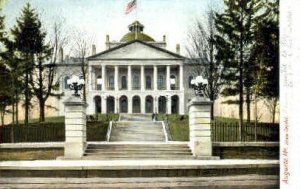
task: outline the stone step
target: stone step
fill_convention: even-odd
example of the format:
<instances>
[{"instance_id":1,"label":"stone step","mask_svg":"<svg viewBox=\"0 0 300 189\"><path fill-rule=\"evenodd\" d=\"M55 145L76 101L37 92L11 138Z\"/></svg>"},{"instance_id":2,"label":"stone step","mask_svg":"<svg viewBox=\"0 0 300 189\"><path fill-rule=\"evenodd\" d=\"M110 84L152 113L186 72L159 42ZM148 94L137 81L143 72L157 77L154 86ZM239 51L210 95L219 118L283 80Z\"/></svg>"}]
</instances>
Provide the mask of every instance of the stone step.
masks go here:
<instances>
[{"instance_id":1,"label":"stone step","mask_svg":"<svg viewBox=\"0 0 300 189\"><path fill-rule=\"evenodd\" d=\"M103 160L116 159L193 159L192 154L187 144L170 144L162 143L160 144L110 144L100 145L88 145L86 150L84 159L99 159Z\"/></svg>"},{"instance_id":2,"label":"stone step","mask_svg":"<svg viewBox=\"0 0 300 189\"><path fill-rule=\"evenodd\" d=\"M178 151L182 152L182 151L186 152L191 150L188 148L174 148L176 147L170 148L163 148L165 147L157 148L153 148L149 147L143 148L145 147L129 148L125 148L127 147L121 148L108 147L106 148L93 148L89 147L85 150L90 151L97 151L101 152L112 151L172 151Z\"/></svg>"},{"instance_id":3,"label":"stone step","mask_svg":"<svg viewBox=\"0 0 300 189\"><path fill-rule=\"evenodd\" d=\"M169 144L165 143L157 144L113 144L107 143L109 144L98 144L100 145L93 144L89 144L87 148L88 149L160 149L169 150L178 149L182 150L185 149L189 149L188 145L186 144Z\"/></svg>"},{"instance_id":4,"label":"stone step","mask_svg":"<svg viewBox=\"0 0 300 189\"><path fill-rule=\"evenodd\" d=\"M87 150L86 149L85 154L93 154L110 155L125 155L129 154L131 155L135 154L140 155L147 155L156 154L169 155L167 154L174 155L191 155L191 152L189 151L166 151L162 150L148 151L147 150L131 151L126 150L120 151L105 151L91 150Z\"/></svg>"},{"instance_id":5,"label":"stone step","mask_svg":"<svg viewBox=\"0 0 300 189\"><path fill-rule=\"evenodd\" d=\"M202 177L227 176L231 175L234 176L245 174L275 175L279 175L279 160L240 160L236 159L232 160L209 160L179 159L170 161L170 159L138 159L134 158L125 160L119 159L113 160L109 159L105 159L102 161L92 157L87 156L80 160L61 160L17 161L13 161L1 162L0 169L1 178L8 177L69 177L85 178L104 177L106 178L111 177L118 178L125 177L127 178L138 177ZM85 160L98 160L96 161L83 161Z\"/></svg>"},{"instance_id":6,"label":"stone step","mask_svg":"<svg viewBox=\"0 0 300 189\"><path fill-rule=\"evenodd\" d=\"M150 188L148 187L156 188L160 188L201 189L237 189L252 189L256 188L265 189L279 189L279 176L271 175L237 175L235 176L222 176L200 177L157 177L153 178L149 177L144 177L136 178L138 177L126 178L42 178L30 177L26 178L22 177L18 178L0 178L0 188L30 188L34 189L45 188L59 188L63 189L78 188L85 189L90 188L94 189L103 188Z\"/></svg>"},{"instance_id":7,"label":"stone step","mask_svg":"<svg viewBox=\"0 0 300 189\"><path fill-rule=\"evenodd\" d=\"M127 137L129 138L122 137L124 138L116 137L112 137L111 136L110 141L115 142L115 141L122 142L122 141L127 142L132 142L141 141L150 142L165 141L165 139L161 137L162 138L157 138L149 137L151 138L139 137L134 138L132 137Z\"/></svg>"},{"instance_id":8,"label":"stone step","mask_svg":"<svg viewBox=\"0 0 300 189\"><path fill-rule=\"evenodd\" d=\"M182 160L180 159L191 160L195 158L193 156L185 155L178 156L178 155L171 156L169 155L164 156L162 155L158 156L160 155L145 156L139 155L141 156L133 155L126 155L120 156L122 155L116 156L107 156L91 155L87 155L89 156L85 156L81 159L86 160L136 160L138 161L139 159L148 160Z\"/></svg>"}]
</instances>

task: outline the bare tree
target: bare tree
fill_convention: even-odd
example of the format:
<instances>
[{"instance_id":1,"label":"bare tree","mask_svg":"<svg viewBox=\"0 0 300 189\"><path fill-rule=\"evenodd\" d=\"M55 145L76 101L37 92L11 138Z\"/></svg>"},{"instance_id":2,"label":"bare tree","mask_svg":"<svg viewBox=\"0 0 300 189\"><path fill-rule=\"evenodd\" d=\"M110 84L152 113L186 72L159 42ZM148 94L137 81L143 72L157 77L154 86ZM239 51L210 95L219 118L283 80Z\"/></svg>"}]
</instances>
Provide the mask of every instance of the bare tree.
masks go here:
<instances>
[{"instance_id":1,"label":"bare tree","mask_svg":"<svg viewBox=\"0 0 300 189\"><path fill-rule=\"evenodd\" d=\"M68 40L68 36L64 34L62 27L63 21L56 21L53 26L51 33L49 45L48 46L49 48L45 51L39 54L38 53L37 63L35 68L33 72L33 76L31 80L32 87L39 103L39 121L44 123L45 119L45 108L47 99L51 96L61 96L53 91L58 90L59 86L59 80L55 80L56 70L57 69L56 64L58 59L59 53L59 49L66 45Z\"/></svg>"},{"instance_id":2,"label":"bare tree","mask_svg":"<svg viewBox=\"0 0 300 189\"><path fill-rule=\"evenodd\" d=\"M274 97L272 98L267 98L265 101L265 103L271 115L272 123L273 125L275 122L276 114L278 110L278 98Z\"/></svg>"},{"instance_id":3,"label":"bare tree","mask_svg":"<svg viewBox=\"0 0 300 189\"><path fill-rule=\"evenodd\" d=\"M208 81L208 86L204 92L207 97L213 102L211 109L212 114L211 115L211 119L214 119L214 102L218 97L221 85L220 78L221 71L221 67L219 63L215 59L215 36L216 32L215 23L215 19L214 17L215 13L214 6L210 6L210 10L208 12L206 16L207 22L203 24L199 19L196 21L192 30L188 37L189 39L189 45L187 48L187 52L190 59L190 64L195 64L195 69L198 74L204 74Z\"/></svg>"},{"instance_id":4,"label":"bare tree","mask_svg":"<svg viewBox=\"0 0 300 189\"><path fill-rule=\"evenodd\" d=\"M73 55L79 60L82 77L84 80L85 82L87 79L87 69L88 67L86 59L87 56L91 55L92 46L94 39L93 41L93 37L87 35L86 32L78 30L77 30L72 34L74 43L72 46L73 47L71 51L72 51ZM86 102L86 85L84 85L83 90L83 101Z\"/></svg>"}]
</instances>

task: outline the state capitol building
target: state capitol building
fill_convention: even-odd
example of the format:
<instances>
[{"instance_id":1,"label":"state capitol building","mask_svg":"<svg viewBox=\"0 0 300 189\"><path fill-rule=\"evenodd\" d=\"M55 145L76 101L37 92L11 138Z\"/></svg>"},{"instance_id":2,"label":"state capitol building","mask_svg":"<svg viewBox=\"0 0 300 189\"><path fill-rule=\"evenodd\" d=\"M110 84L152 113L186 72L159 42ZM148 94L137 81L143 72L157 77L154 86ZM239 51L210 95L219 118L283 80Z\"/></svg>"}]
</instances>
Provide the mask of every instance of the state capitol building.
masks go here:
<instances>
[{"instance_id":1,"label":"state capitol building","mask_svg":"<svg viewBox=\"0 0 300 189\"><path fill-rule=\"evenodd\" d=\"M86 87L87 114L90 115L97 113L139 113L143 114L147 113L186 114L188 100L194 96L194 91L190 84L191 79L197 74L193 68L193 65L186 63L187 58L180 55L180 46L176 45L176 52L166 51L166 38L164 35L162 41L156 41L151 37L143 32L144 27L140 22L136 21L129 25L129 32L123 36L121 40L117 42L111 42L108 35L106 38L106 50L96 54L96 49L94 45L92 51L92 55L86 59L87 68ZM61 61L58 65L57 74L60 80L60 91L64 94L57 102L59 115L64 115L64 102L72 93L68 87L67 80L73 75L81 75L81 70L80 63L74 58L68 58L64 60L61 57Z\"/></svg>"}]
</instances>

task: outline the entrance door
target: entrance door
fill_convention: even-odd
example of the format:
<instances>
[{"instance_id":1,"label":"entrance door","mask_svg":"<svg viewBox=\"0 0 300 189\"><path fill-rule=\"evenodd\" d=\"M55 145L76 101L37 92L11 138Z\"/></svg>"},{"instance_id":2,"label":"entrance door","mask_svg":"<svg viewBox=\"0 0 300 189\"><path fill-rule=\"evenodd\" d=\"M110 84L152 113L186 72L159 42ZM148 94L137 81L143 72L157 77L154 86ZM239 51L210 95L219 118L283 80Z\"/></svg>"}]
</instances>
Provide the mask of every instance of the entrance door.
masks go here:
<instances>
[{"instance_id":1,"label":"entrance door","mask_svg":"<svg viewBox=\"0 0 300 189\"><path fill-rule=\"evenodd\" d=\"M114 113L115 107L115 101L114 97L111 96L107 98L107 113Z\"/></svg>"},{"instance_id":2,"label":"entrance door","mask_svg":"<svg viewBox=\"0 0 300 189\"><path fill-rule=\"evenodd\" d=\"M178 114L179 110L179 97L176 95L175 95L171 97L171 113L174 114Z\"/></svg>"},{"instance_id":3,"label":"entrance door","mask_svg":"<svg viewBox=\"0 0 300 189\"><path fill-rule=\"evenodd\" d=\"M122 96L122 98L121 96L119 101L120 105L120 113L127 113L128 111L128 100L126 96Z\"/></svg>"},{"instance_id":4,"label":"entrance door","mask_svg":"<svg viewBox=\"0 0 300 189\"><path fill-rule=\"evenodd\" d=\"M140 97L138 96L134 96L132 102L132 109L133 113L141 113L141 107L140 109L141 104L140 101Z\"/></svg>"},{"instance_id":5,"label":"entrance door","mask_svg":"<svg viewBox=\"0 0 300 189\"><path fill-rule=\"evenodd\" d=\"M159 97L158 105L159 113L161 113L165 114L166 112L166 97L162 96Z\"/></svg>"},{"instance_id":6,"label":"entrance door","mask_svg":"<svg viewBox=\"0 0 300 189\"><path fill-rule=\"evenodd\" d=\"M145 111L147 113L153 113L153 100L152 96L147 96L145 100L146 107L144 108L146 108Z\"/></svg>"}]
</instances>

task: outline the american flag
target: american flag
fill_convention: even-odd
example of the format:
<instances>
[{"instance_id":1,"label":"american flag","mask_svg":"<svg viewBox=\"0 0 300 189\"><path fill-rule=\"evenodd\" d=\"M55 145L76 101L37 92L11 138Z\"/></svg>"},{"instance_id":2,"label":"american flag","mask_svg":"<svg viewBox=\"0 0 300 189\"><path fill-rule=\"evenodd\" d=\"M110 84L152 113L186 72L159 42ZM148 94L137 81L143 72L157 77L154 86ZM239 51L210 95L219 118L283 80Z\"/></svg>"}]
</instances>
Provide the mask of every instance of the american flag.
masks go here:
<instances>
[{"instance_id":1,"label":"american flag","mask_svg":"<svg viewBox=\"0 0 300 189\"><path fill-rule=\"evenodd\" d=\"M136 8L137 5L136 0L132 0L132 1L128 3L126 9L125 14L129 14L132 10Z\"/></svg>"}]
</instances>

